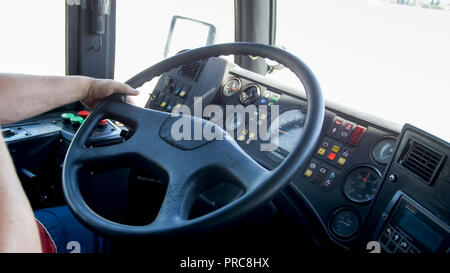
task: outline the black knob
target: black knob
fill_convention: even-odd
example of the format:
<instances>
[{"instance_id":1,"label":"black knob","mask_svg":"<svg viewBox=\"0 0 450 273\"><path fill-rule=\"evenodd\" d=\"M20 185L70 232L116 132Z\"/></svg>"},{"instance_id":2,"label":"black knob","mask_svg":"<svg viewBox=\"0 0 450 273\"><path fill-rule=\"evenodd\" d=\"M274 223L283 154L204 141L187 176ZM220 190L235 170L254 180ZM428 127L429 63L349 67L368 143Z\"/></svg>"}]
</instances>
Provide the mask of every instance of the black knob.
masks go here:
<instances>
[{"instance_id":1,"label":"black knob","mask_svg":"<svg viewBox=\"0 0 450 273\"><path fill-rule=\"evenodd\" d=\"M256 85L250 85L244 89L240 95L240 102L245 105L247 105L255 103L260 97L261 93L260 88Z\"/></svg>"},{"instance_id":2,"label":"black knob","mask_svg":"<svg viewBox=\"0 0 450 273\"><path fill-rule=\"evenodd\" d=\"M16 134L14 130L12 129L5 129L3 130L2 131L2 135L5 137L10 137L15 135Z\"/></svg>"},{"instance_id":3,"label":"black knob","mask_svg":"<svg viewBox=\"0 0 450 273\"><path fill-rule=\"evenodd\" d=\"M389 181L393 183L397 181L397 176L395 174L391 174L389 177Z\"/></svg>"}]
</instances>

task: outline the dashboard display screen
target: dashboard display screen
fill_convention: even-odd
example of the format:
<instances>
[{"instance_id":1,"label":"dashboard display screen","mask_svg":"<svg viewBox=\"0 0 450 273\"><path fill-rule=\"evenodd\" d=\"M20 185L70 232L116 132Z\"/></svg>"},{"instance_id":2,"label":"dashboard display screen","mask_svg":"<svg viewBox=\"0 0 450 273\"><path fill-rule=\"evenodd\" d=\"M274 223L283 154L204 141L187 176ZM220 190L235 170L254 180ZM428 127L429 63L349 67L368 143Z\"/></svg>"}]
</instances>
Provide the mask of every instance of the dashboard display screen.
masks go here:
<instances>
[{"instance_id":1,"label":"dashboard display screen","mask_svg":"<svg viewBox=\"0 0 450 273\"><path fill-rule=\"evenodd\" d=\"M398 214L397 223L399 227L400 227L430 251L432 252L436 252L443 240L443 237L437 232L429 226L414 215L410 210L404 207L402 211Z\"/></svg>"}]
</instances>

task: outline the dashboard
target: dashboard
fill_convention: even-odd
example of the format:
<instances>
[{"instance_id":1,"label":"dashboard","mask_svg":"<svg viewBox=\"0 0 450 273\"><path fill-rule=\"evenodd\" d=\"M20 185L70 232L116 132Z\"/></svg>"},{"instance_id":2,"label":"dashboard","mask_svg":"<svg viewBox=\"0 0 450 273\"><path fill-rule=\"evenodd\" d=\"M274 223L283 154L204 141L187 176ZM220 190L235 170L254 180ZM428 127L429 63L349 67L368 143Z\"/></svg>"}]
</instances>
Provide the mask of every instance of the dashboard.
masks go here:
<instances>
[{"instance_id":1,"label":"dashboard","mask_svg":"<svg viewBox=\"0 0 450 273\"><path fill-rule=\"evenodd\" d=\"M429 195L424 196L398 187L399 183L395 183L394 191L379 197L387 186L392 166L392 160L397 157L398 147L403 141L405 129L421 132L408 124L402 129L395 126L326 102L326 113L321 136L314 153L307 164L298 173L283 192L288 198L300 200L302 204L307 204L306 208L317 222L314 236L321 237L349 250L366 248L366 243L370 241L380 242L380 249L384 252L424 252L449 251L448 233L450 200L449 195L442 196L439 206L429 204L428 209L440 211L438 218L440 224L435 238L443 238L435 248L423 247L429 239L412 239L427 231L407 231L400 229L387 240L383 237L379 223L385 223L375 211L381 208L386 210L389 206L402 206L402 201L415 208L428 201L439 190L436 186L426 185ZM307 106L305 94L302 90L296 90L241 68L220 58L212 58L175 69L161 76L145 107L169 112L180 103L194 108L194 97L201 98L203 108L211 104L218 105L224 108L228 105L256 106L251 112L224 118L223 128L230 132L243 149L257 162L268 169L276 168L292 150L300 137L307 113ZM442 147L434 149L440 150L441 165L436 165L435 183L449 191L449 158L449 144L428 134L428 139L422 139L425 148L438 141ZM255 117L271 120L265 129L271 140L278 144L276 149L269 151L261 151L260 147L264 140L259 140L256 133L252 134L249 125ZM406 180L407 188L414 188L416 181L416 175L406 175L401 179ZM272 119L270 108L275 105L279 108L276 118ZM421 223L425 217L414 219L410 217L407 221ZM267 106L268 111L262 114L257 111ZM435 218L436 212L425 214ZM391 209L383 217L395 212ZM270 126L275 121L278 126Z\"/></svg>"},{"instance_id":2,"label":"dashboard","mask_svg":"<svg viewBox=\"0 0 450 273\"><path fill-rule=\"evenodd\" d=\"M315 152L282 193L306 218L311 228L311 235L323 245L331 244L349 250L365 250L368 242L377 241L382 252L414 253L419 252L449 252L450 198L450 181L449 144L410 125L406 125L402 128L327 102L324 124ZM174 69L162 75L150 94L146 108L169 112L184 104L195 112L194 105L200 103L203 110L209 105L217 105L223 109L224 117L209 115L203 117L214 121L222 120L221 126L233 135L239 145L256 161L269 170L277 167L290 153L301 136L308 109L305 92L300 89L294 89L242 68L222 58L211 58ZM65 144L66 149L86 113L67 111L50 113L36 119L3 127L2 132L11 151L18 144L29 139L42 138L53 138ZM107 145L121 142L126 136L126 130L107 120L100 124L90 139L91 145ZM251 111L235 112L228 116L230 106L256 106ZM262 150L260 144L276 144L274 149ZM260 132L265 132L269 138L260 137ZM223 195L240 194L234 191ZM265 126L260 120L269 121ZM250 124L256 124L256 128L250 128ZM233 200L234 196L230 196L225 199Z\"/></svg>"},{"instance_id":3,"label":"dashboard","mask_svg":"<svg viewBox=\"0 0 450 273\"><path fill-rule=\"evenodd\" d=\"M61 181L62 171L65 155L74 136L79 127L83 122L85 118L89 115L89 111L76 111L73 109L57 109L56 111L43 114L37 117L14 124L2 126L2 134L11 154L17 173L33 209L37 209L64 205L65 201L62 195ZM122 129L110 120L102 120L97 126L90 137L87 145L94 147L113 144L122 142L123 138L121 135Z\"/></svg>"}]
</instances>

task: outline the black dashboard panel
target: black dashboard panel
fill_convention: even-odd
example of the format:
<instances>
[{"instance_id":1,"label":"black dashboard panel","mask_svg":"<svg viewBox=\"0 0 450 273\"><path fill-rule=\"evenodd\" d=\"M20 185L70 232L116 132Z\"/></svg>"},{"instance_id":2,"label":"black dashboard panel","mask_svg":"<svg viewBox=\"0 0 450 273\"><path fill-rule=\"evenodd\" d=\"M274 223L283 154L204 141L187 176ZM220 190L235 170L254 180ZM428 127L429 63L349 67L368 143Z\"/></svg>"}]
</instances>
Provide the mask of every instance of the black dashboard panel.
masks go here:
<instances>
[{"instance_id":1,"label":"black dashboard panel","mask_svg":"<svg viewBox=\"0 0 450 273\"><path fill-rule=\"evenodd\" d=\"M398 146L384 178L383 183L371 210L369 218L365 226L365 232L361 234L361 242L376 240L381 242L383 251L388 252L412 253L421 252L435 252L450 253L450 163L448 159L450 155L449 144L419 129L407 124L403 128Z\"/></svg>"},{"instance_id":2,"label":"black dashboard panel","mask_svg":"<svg viewBox=\"0 0 450 273\"><path fill-rule=\"evenodd\" d=\"M77 112L71 111L66 111L64 112L53 112L42 115L37 118L23 121L18 123L3 126L2 133L6 143L10 145L16 142L20 142L47 135L55 134L62 137L62 138L70 143L79 126L65 123L62 117L65 114L69 113L77 117ZM87 144L93 146L110 144L122 141L122 137L120 135L120 130L116 125L109 121L104 123L104 125L98 126L91 135Z\"/></svg>"},{"instance_id":3,"label":"black dashboard panel","mask_svg":"<svg viewBox=\"0 0 450 273\"><path fill-rule=\"evenodd\" d=\"M290 187L300 194L296 198L304 198L319 219L322 231L327 237L342 247L349 249L354 247L362 226L368 218L373 199L380 186L386 168L386 163L393 155L398 133L367 121L327 107L324 125L316 151L311 157L309 162L292 180ZM195 65L202 68L194 79L181 74L179 69L175 69L161 76L148 102L146 107L170 112L178 103L184 103L194 111L194 97L202 97L202 107L212 104L222 106L248 104L239 97L246 91L248 87L255 86L259 87L259 97L252 102L255 106L268 105L278 105L280 115L294 109L299 109L298 115L307 114L307 105L304 93L300 90L292 89L258 74L243 69L220 58L212 58ZM269 169L275 168L289 152L282 149L274 157L274 153L261 151L260 146L261 141L248 135L242 135L246 128L233 135L246 152L263 166ZM345 194L344 183L349 177L353 178L348 184L353 187L364 186L359 180L366 180L368 185L367 191L361 191L363 195L354 194L354 198L349 198L349 194ZM184 98L180 98L179 86L189 86L190 90ZM374 158L374 153L382 153ZM301 129L301 117L298 122ZM389 140L386 146L383 140ZM346 226L352 226L349 231ZM230 85L231 80L235 83Z\"/></svg>"},{"instance_id":4,"label":"black dashboard panel","mask_svg":"<svg viewBox=\"0 0 450 273\"><path fill-rule=\"evenodd\" d=\"M14 124L7 125L2 127L2 133L15 165L18 175L33 208L36 209L64 205L65 203L62 195L61 182L62 168L66 152L79 126L79 123L70 124L63 116L69 115L75 118L75 122L79 117L77 112L70 110L59 112L64 109L59 109L54 112L47 113L37 117ZM99 146L115 144L123 141L120 128L110 121L103 120L93 132L86 144L89 146Z\"/></svg>"},{"instance_id":5,"label":"black dashboard panel","mask_svg":"<svg viewBox=\"0 0 450 273\"><path fill-rule=\"evenodd\" d=\"M351 178L353 173L368 169L379 175L373 179L375 191L379 189L381 182L381 178L385 171L386 167L372 159L371 154L374 143L388 136L393 138L397 135L393 132L380 129L369 123L350 117L342 118L343 113L337 114L329 110L319 143L314 154L308 164L293 180L291 186L303 195L298 197L307 199L320 219L323 230L334 242L348 249L353 248L362 225L368 217L373 196L359 200L351 199L345 193L344 185ZM344 232L339 232L339 224L350 227L354 225L352 233ZM347 136L341 136L339 132L346 132L345 123L354 126ZM360 134L355 128L361 128L361 133L359 142L351 141L353 134ZM337 119L342 123L341 128L334 134ZM364 173L362 180L370 178ZM340 213L345 210L345 214Z\"/></svg>"}]
</instances>

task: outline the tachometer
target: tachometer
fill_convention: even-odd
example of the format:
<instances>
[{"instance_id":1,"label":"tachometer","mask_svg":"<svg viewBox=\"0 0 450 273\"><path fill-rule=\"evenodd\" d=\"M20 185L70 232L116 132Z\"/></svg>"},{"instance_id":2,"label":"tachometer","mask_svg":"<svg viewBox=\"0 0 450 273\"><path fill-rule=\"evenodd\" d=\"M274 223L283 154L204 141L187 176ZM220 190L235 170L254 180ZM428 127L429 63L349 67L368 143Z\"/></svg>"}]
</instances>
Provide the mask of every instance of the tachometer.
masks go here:
<instances>
[{"instance_id":1,"label":"tachometer","mask_svg":"<svg viewBox=\"0 0 450 273\"><path fill-rule=\"evenodd\" d=\"M346 176L343 185L343 190L346 197L353 202L362 203L368 202L373 199L377 191L379 184L381 181L381 173L376 169L372 167L368 166L358 166L350 171Z\"/></svg>"},{"instance_id":2,"label":"tachometer","mask_svg":"<svg viewBox=\"0 0 450 273\"><path fill-rule=\"evenodd\" d=\"M382 165L387 165L391 160L395 152L396 138L392 137L385 137L381 139L376 143L375 144L372 149L372 156L375 162Z\"/></svg>"}]
</instances>

